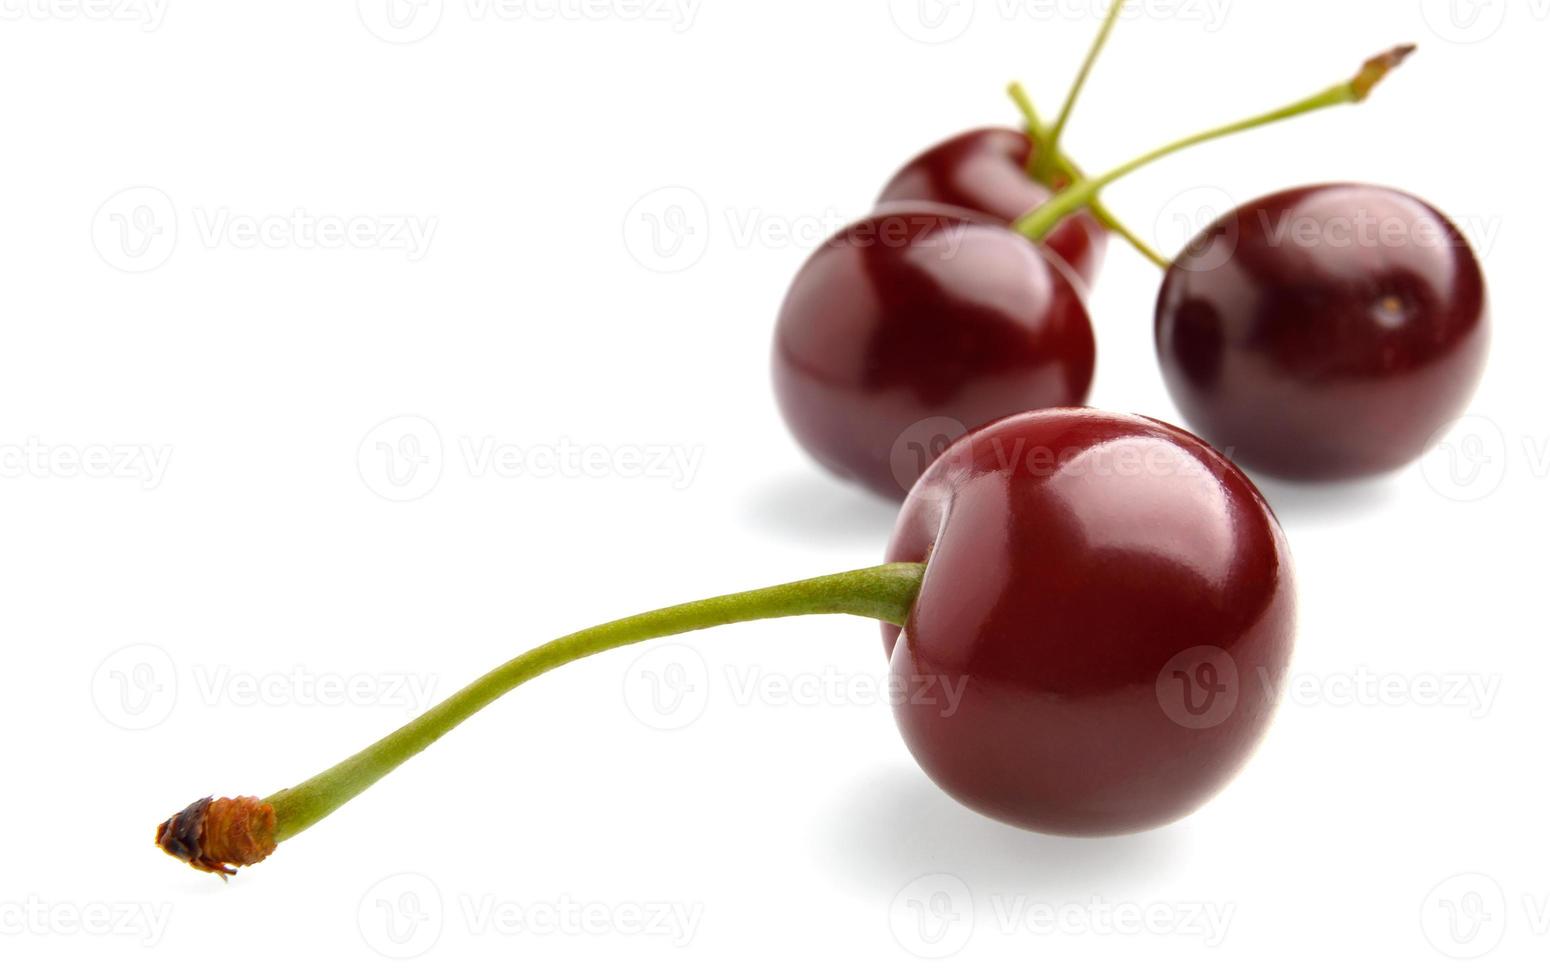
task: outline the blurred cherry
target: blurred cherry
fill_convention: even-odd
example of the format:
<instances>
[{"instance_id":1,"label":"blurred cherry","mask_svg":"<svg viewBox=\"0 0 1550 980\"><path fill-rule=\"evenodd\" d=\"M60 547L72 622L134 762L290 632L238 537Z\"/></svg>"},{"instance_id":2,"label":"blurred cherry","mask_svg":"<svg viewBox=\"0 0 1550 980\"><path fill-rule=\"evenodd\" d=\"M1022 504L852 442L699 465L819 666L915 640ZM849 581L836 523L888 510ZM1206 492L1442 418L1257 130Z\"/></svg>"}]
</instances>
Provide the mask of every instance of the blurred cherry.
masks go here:
<instances>
[{"instance_id":1,"label":"blurred cherry","mask_svg":"<svg viewBox=\"0 0 1550 980\"><path fill-rule=\"evenodd\" d=\"M1030 177L1028 167L1034 145L1027 134L1008 128L986 128L967 132L930 148L903 167L882 192L878 203L933 202L975 211L1009 225L1047 202L1054 193ZM1107 248L1107 231L1089 211L1080 211L1060 221L1044 243L1068 263L1085 286L1093 284Z\"/></svg>"},{"instance_id":2,"label":"blurred cherry","mask_svg":"<svg viewBox=\"0 0 1550 980\"><path fill-rule=\"evenodd\" d=\"M1010 229L975 213L928 204L891 209L847 227L819 249L798 273L778 317L772 368L779 407L797 440L825 466L884 495L902 499L916 479L947 444L977 426L1029 409L1082 404L1094 372L1095 340L1075 277L1058 257Z\"/></svg>"},{"instance_id":3,"label":"blurred cherry","mask_svg":"<svg viewBox=\"0 0 1550 980\"><path fill-rule=\"evenodd\" d=\"M1285 479L1324 480L1369 476L1401 467L1422 456L1439 430L1465 410L1482 373L1489 345L1486 288L1478 260L1458 229L1434 207L1398 190L1343 183L1288 190L1245 205L1206 227L1166 275L1157 309L1156 344L1167 385L1189 425L1245 465Z\"/></svg>"}]
</instances>

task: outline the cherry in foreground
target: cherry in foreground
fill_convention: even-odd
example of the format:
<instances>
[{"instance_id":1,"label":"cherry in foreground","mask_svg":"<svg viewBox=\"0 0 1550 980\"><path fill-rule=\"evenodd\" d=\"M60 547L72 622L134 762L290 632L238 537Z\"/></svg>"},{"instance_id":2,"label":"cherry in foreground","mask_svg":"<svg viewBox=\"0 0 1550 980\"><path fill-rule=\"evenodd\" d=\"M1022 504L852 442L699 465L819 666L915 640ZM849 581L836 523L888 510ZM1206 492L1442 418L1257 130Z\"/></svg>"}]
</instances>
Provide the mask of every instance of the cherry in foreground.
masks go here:
<instances>
[{"instance_id":1,"label":"cherry in foreground","mask_svg":"<svg viewBox=\"0 0 1550 980\"><path fill-rule=\"evenodd\" d=\"M266 858L279 843L309 828L481 709L528 680L591 654L642 641L735 622L813 614L848 614L885 622L901 733L929 776L966 805L998 819L1035 830L1070 835L1119 834L1160 826L1190 813L1224 786L1249 757L1270 721L1293 647L1295 591L1286 541L1270 509L1246 476L1204 442L1180 430L1138 417L1072 410L1028 414L1001 421L958 443L934 464L904 506L885 566L676 606L588 629L534 649L484 676L392 734L313 778L270 796L200 800L159 826L156 841L166 852L198 869L224 875Z\"/></svg>"},{"instance_id":2,"label":"cherry in foreground","mask_svg":"<svg viewBox=\"0 0 1550 980\"><path fill-rule=\"evenodd\" d=\"M1317 480L1365 477L1397 469L1422 456L1441 429L1463 412L1481 377L1489 345L1486 289L1479 262L1458 228L1433 207L1403 192L1372 186L1344 184L1290 189L1244 206L1209 225L1171 266L1160 293L1156 326L1157 351L1169 390L1191 427L1254 470L1290 479Z\"/></svg>"}]
</instances>

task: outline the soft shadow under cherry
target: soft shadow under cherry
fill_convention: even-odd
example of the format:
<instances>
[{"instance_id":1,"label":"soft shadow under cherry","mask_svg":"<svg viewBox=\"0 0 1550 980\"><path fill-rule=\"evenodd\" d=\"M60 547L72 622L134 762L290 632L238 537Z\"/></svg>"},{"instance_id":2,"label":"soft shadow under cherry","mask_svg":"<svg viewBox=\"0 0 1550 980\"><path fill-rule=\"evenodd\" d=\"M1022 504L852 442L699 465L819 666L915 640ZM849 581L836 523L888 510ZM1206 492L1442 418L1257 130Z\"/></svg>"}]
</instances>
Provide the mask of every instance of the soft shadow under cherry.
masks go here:
<instances>
[{"instance_id":1,"label":"soft shadow under cherry","mask_svg":"<svg viewBox=\"0 0 1550 980\"><path fill-rule=\"evenodd\" d=\"M1023 895L1039 900L1062 901L1115 889L1124 892L1175 871L1188 860L1189 834L1187 826L1178 824L1130 836L1098 838L1059 837L1029 832L986 818L956 803L918 770L898 768L856 782L851 796L827 822L833 830L824 843L829 866L874 890L897 890L921 875L945 872L957 876L979 894Z\"/></svg>"},{"instance_id":2,"label":"soft shadow under cherry","mask_svg":"<svg viewBox=\"0 0 1550 980\"><path fill-rule=\"evenodd\" d=\"M757 529L779 539L832 548L836 545L869 544L881 549L891 532L898 513L897 504L866 492L853 485L804 469L767 481L750 492L745 506L748 522Z\"/></svg>"}]
</instances>

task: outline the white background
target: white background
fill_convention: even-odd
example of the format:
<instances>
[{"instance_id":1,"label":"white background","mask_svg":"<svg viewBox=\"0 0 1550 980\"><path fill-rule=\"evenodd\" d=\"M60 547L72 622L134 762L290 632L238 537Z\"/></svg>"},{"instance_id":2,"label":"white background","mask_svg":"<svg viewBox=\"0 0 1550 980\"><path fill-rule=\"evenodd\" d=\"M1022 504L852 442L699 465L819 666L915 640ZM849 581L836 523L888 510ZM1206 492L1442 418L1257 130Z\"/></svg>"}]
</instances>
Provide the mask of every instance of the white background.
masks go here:
<instances>
[{"instance_id":1,"label":"white background","mask_svg":"<svg viewBox=\"0 0 1550 980\"><path fill-rule=\"evenodd\" d=\"M732 628L579 664L523 689L269 860L226 884L178 866L151 846L155 823L202 794L264 794L311 775L522 648L596 621L684 599L875 563L893 508L821 476L783 432L766 380L771 321L792 274L822 234L863 213L891 171L923 146L972 125L1015 122L1001 88L1020 76L1052 114L1106 5L1098 0L688 2L422 0L395 29L382 3L4 0L0 36L6 175L0 249L6 296L0 369L4 805L0 812L0 968L10 975L272 976L343 968L369 975L561 976L843 973L1240 976L1263 967L1426 976L1508 975L1550 958L1550 844L1546 844L1544 566L1547 479L1544 142L1531 107L1547 88L1550 1L1424 2L1135 0L1069 132L1072 155L1098 169L1174 136L1312 93L1401 40L1423 48L1370 102L1173 159L1114 189L1110 204L1170 249L1222 203L1321 179L1371 180L1408 188L1451 212L1480 246L1494 292L1496 349L1471 418L1427 464L1371 484L1327 490L1266 483L1299 559L1303 623L1290 700L1255 762L1221 798L1175 827L1119 840L1076 841L1035 837L982 819L936 791L912 763L876 690L885 662L873 625L829 619ZM1115 244L1093 303L1101 354L1094 404L1174 419L1150 345L1157 272ZM690 694L675 714L653 712L652 679ZM350 224L349 242L319 245L317 222Z\"/></svg>"}]
</instances>

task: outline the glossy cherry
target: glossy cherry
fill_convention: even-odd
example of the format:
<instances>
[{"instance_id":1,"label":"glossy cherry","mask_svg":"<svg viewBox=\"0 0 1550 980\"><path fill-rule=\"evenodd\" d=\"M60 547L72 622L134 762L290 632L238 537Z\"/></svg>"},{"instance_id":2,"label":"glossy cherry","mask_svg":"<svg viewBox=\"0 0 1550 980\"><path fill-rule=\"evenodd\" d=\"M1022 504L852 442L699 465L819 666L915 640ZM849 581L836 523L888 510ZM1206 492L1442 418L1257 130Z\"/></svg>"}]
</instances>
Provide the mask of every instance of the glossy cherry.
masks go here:
<instances>
[{"instance_id":1,"label":"glossy cherry","mask_svg":"<svg viewBox=\"0 0 1550 980\"><path fill-rule=\"evenodd\" d=\"M1083 404L1094 373L1095 339L1074 275L1059 258L1010 229L975 212L919 204L888 210L847 227L818 250L798 273L778 317L772 368L779 407L796 439L823 465L884 495L902 499L923 470L947 445L970 429L1023 410Z\"/></svg>"},{"instance_id":2,"label":"glossy cherry","mask_svg":"<svg viewBox=\"0 0 1550 980\"><path fill-rule=\"evenodd\" d=\"M1050 200L1054 193L1030 177L1028 167L1035 150L1029 135L1010 128L986 128L969 131L932 147L908 163L892 178L880 196L878 203L933 202L979 212L1008 226ZM1062 220L1044 241L1046 245L1065 260L1085 286L1093 284L1106 252L1108 233L1092 214L1084 209Z\"/></svg>"},{"instance_id":3,"label":"glossy cherry","mask_svg":"<svg viewBox=\"0 0 1550 980\"><path fill-rule=\"evenodd\" d=\"M981 430L956 445L924 475L903 508L888 554L890 561L927 563L919 595L903 629L884 627L896 687L923 695L898 699L897 720L912 753L932 779L961 802L992 817L1033 830L1070 835L1116 834L1156 827L1190 813L1225 785L1253 751L1269 724L1293 647L1295 599L1288 545L1267 503L1245 475L1208 445L1188 433L1151 420L1084 410L1023 414ZM962 691L961 700L928 693Z\"/></svg>"},{"instance_id":4,"label":"glossy cherry","mask_svg":"<svg viewBox=\"0 0 1550 980\"><path fill-rule=\"evenodd\" d=\"M1241 472L1198 438L1151 420L1079 409L1015 415L960 440L923 475L901 512L886 565L666 607L571 633L501 664L363 750L268 797L201 798L157 826L156 844L183 863L222 876L269 858L279 844L306 831L492 703L549 671L604 651L731 623L804 615L857 615L887 623L892 698L903 737L927 773L950 794L983 813L1029 829L1076 836L1142 831L1183 817L1218 791L1248 758L1270 722L1292 649L1296 601L1285 539L1263 498ZM459 799L429 804L469 812L475 828L482 805ZM496 792L488 778L469 792Z\"/></svg>"},{"instance_id":5,"label":"glossy cherry","mask_svg":"<svg viewBox=\"0 0 1550 980\"><path fill-rule=\"evenodd\" d=\"M1489 345L1486 289L1478 260L1459 230L1432 206L1405 193L1371 185L1338 184L1288 190L1245 205L1206 227L1166 275L1157 307L1156 344L1167 385L1189 425L1250 468L1287 479L1322 480L1369 476L1401 467L1422 456L1439 430L1465 410L1482 373Z\"/></svg>"}]
</instances>

